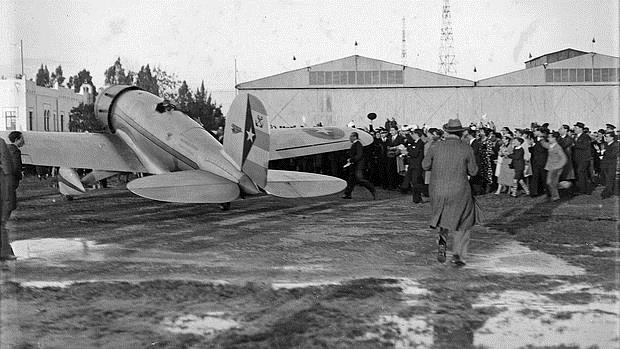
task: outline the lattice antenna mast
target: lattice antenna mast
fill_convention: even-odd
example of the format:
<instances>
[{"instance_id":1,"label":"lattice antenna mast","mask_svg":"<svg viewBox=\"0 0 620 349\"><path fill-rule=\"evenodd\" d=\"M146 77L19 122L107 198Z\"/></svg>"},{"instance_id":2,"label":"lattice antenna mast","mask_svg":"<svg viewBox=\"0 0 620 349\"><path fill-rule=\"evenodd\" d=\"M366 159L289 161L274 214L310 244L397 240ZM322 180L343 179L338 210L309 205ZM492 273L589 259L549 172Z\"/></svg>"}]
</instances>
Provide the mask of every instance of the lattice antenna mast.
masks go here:
<instances>
[{"instance_id":1,"label":"lattice antenna mast","mask_svg":"<svg viewBox=\"0 0 620 349\"><path fill-rule=\"evenodd\" d=\"M453 41L453 33L451 21L451 14L449 0L444 0L442 15L441 42L439 56L440 61L439 66L439 73L447 75L456 75L456 68Z\"/></svg>"},{"instance_id":2,"label":"lattice antenna mast","mask_svg":"<svg viewBox=\"0 0 620 349\"><path fill-rule=\"evenodd\" d=\"M402 65L405 66L407 65L407 61L406 42L406 32L405 17L403 17L402 20L402 46L401 55Z\"/></svg>"}]
</instances>

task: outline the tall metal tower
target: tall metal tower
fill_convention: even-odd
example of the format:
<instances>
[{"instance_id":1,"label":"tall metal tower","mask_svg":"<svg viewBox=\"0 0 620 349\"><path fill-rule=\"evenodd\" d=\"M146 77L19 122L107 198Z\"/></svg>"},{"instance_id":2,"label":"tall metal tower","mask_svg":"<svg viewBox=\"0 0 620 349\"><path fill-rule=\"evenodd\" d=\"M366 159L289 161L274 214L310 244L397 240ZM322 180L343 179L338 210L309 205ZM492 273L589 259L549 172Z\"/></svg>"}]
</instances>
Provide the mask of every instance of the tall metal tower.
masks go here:
<instances>
[{"instance_id":1,"label":"tall metal tower","mask_svg":"<svg viewBox=\"0 0 620 349\"><path fill-rule=\"evenodd\" d=\"M403 17L402 20L402 46L401 55L402 65L405 66L407 65L407 61L406 42L406 34L405 17Z\"/></svg>"},{"instance_id":2,"label":"tall metal tower","mask_svg":"<svg viewBox=\"0 0 620 349\"><path fill-rule=\"evenodd\" d=\"M453 32L451 22L451 16L449 0L444 0L442 15L441 42L439 53L439 57L440 61L439 66L439 73L447 75L456 75L456 68L453 41Z\"/></svg>"}]
</instances>

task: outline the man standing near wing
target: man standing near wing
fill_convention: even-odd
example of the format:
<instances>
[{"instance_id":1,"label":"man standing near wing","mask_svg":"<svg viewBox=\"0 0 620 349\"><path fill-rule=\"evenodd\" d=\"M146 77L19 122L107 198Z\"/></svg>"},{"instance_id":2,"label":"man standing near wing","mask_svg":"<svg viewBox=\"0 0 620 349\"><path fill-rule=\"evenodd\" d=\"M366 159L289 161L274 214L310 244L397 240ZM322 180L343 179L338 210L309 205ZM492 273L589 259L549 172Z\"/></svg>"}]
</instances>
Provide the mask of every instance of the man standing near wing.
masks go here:
<instances>
[{"instance_id":1,"label":"man standing near wing","mask_svg":"<svg viewBox=\"0 0 620 349\"><path fill-rule=\"evenodd\" d=\"M350 149L348 163L344 166L348 169L347 186L345 189L343 199L351 199L352 192L356 184L359 184L370 191L375 201L376 197L376 191L374 185L363 177L364 162L363 153L363 146L359 140L359 134L356 132L351 132L349 139L352 144Z\"/></svg>"}]
</instances>

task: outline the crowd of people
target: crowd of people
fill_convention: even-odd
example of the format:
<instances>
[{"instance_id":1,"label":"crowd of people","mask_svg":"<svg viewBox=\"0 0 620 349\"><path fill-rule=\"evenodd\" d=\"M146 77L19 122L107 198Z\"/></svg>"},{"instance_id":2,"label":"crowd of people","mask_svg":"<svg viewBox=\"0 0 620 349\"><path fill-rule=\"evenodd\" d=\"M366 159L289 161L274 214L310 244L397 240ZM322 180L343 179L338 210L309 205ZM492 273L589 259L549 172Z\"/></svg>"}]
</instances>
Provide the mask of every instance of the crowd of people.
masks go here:
<instances>
[{"instance_id":1,"label":"crowd of people","mask_svg":"<svg viewBox=\"0 0 620 349\"><path fill-rule=\"evenodd\" d=\"M596 185L604 186L601 197L605 200L615 193L618 146L617 136L614 125L608 123L605 128L592 132L580 121L571 126L565 124L552 131L548 124L533 124L526 128L512 130L507 127L498 128L491 122L481 123L465 127L461 140L472 147L479 170L477 174L469 179L474 195L493 193L497 195L505 194L515 197L525 194L534 197L546 194L553 202L560 199L559 191L565 191L567 195L591 194ZM443 129L400 126L392 119L387 121L384 127L369 131L374 137L374 142L366 148L367 165L366 174L372 183L385 189L412 193L413 202L422 202L421 196L427 196L430 173L423 170L421 165L425 155L432 146L446 138Z\"/></svg>"}]
</instances>

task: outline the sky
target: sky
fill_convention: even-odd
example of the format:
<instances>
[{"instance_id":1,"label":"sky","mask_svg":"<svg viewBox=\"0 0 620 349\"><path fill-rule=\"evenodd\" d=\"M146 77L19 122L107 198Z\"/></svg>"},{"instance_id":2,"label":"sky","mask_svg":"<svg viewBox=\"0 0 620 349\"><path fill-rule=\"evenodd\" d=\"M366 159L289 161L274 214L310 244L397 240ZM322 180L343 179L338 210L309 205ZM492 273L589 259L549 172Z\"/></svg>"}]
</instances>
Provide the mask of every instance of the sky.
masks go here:
<instances>
[{"instance_id":1,"label":"sky","mask_svg":"<svg viewBox=\"0 0 620 349\"><path fill-rule=\"evenodd\" d=\"M194 90L204 80L206 89L226 100L225 91L234 91L236 62L237 69L236 80L240 83L349 56L355 54L401 64L403 17L405 22L407 66L437 72L439 67L439 54L444 0L264 0L210 0L206 1L138 0L54 0L0 0L0 75L11 76L20 71L20 39L23 44L24 68L27 78L33 78L42 63L51 71L61 64L66 78L85 68L90 71L98 88L103 86L104 72L119 56L124 68L137 71L144 65L157 66L187 82ZM456 61L456 76L474 81L522 69L530 54L535 57L567 48L619 56L619 0L450 0L454 52Z\"/></svg>"}]
</instances>

